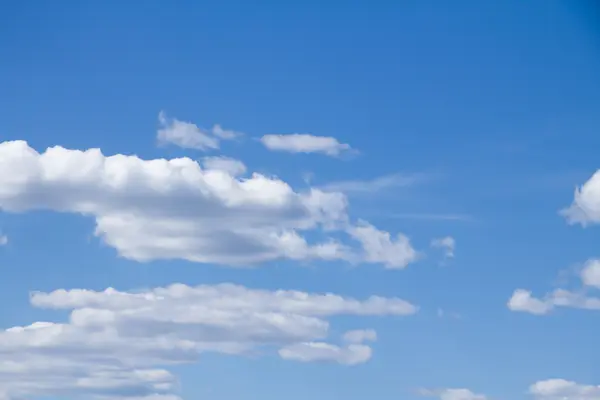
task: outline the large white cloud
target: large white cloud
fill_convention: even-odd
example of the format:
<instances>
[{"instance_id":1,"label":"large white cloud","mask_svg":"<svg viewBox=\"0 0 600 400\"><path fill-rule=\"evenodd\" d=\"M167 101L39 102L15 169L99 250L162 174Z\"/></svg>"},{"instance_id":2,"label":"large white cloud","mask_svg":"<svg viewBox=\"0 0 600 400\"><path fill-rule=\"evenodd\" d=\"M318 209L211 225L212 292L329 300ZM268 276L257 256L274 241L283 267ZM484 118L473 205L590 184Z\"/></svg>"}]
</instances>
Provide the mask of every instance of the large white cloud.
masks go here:
<instances>
[{"instance_id":1,"label":"large white cloud","mask_svg":"<svg viewBox=\"0 0 600 400\"><path fill-rule=\"evenodd\" d=\"M330 156L338 156L345 152L351 151L350 145L344 143L340 143L336 138L332 137L318 136L307 134L291 134L281 135L265 135L260 139L263 145L269 149L275 151L282 151L294 153L321 153Z\"/></svg>"},{"instance_id":2,"label":"large white cloud","mask_svg":"<svg viewBox=\"0 0 600 400\"><path fill-rule=\"evenodd\" d=\"M200 354L206 351L240 355L277 349L281 358L300 361L323 361L352 365L367 361L371 356L372 348L360 343L338 345L322 341L328 338L329 324L328 317L339 315L372 316L402 316L414 314L418 308L404 300L374 296L362 301L331 294L317 294L283 290L273 291L257 290L230 284L190 287L180 284L139 292L124 292L113 289L98 292L78 289L31 294L31 305L42 308L70 310L69 321L64 323L39 322L25 327L14 327L0 332L0 398L18 399L42 395L48 396L120 399L175 399L179 382L165 368L172 364L195 362ZM360 339L356 330L348 335L358 340L375 339L375 333L367 329Z\"/></svg>"},{"instance_id":3,"label":"large white cloud","mask_svg":"<svg viewBox=\"0 0 600 400\"><path fill-rule=\"evenodd\" d=\"M585 262L580 274L580 278L584 288L576 292L564 289L557 289L547 294L541 298L537 298L532 295L531 291L523 289L516 289L507 304L508 308L513 311L524 312L540 315L546 314L558 307L566 307L593 310L600 310L600 297L587 294L587 289L592 288L600 288L600 260L595 259L591 259Z\"/></svg>"},{"instance_id":4,"label":"large white cloud","mask_svg":"<svg viewBox=\"0 0 600 400\"><path fill-rule=\"evenodd\" d=\"M229 166L211 167L205 169L189 158L144 160L138 157L122 155L105 156L99 149L80 151L56 146L39 153L23 141L0 142L0 209L12 212L22 212L35 209L46 209L92 216L96 222L95 233L124 257L140 261L160 259L184 259L195 262L244 266L284 258L296 260L316 259L382 263L390 267L402 267L416 259L414 250L405 236L399 235L396 242L391 242L389 233L380 231L369 225L352 226L347 215L347 198L340 192L325 192L315 189L298 193L282 180L255 173L244 179L237 178ZM347 232L366 247L360 252L333 239L327 239L320 243L308 243L301 232L321 229Z\"/></svg>"}]
</instances>

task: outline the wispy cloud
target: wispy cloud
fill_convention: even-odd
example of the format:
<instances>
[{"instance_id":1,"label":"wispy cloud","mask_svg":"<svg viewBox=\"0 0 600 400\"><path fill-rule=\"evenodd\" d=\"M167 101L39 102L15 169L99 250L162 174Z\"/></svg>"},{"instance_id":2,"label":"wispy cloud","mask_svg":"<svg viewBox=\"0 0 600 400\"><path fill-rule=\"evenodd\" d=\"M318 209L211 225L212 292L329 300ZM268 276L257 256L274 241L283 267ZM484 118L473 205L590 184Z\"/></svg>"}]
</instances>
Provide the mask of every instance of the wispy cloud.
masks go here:
<instances>
[{"instance_id":1,"label":"wispy cloud","mask_svg":"<svg viewBox=\"0 0 600 400\"><path fill-rule=\"evenodd\" d=\"M435 221L472 221L475 219L471 216L466 214L439 213L438 213L393 213L385 216L389 218L400 219L430 220Z\"/></svg>"},{"instance_id":2,"label":"wispy cloud","mask_svg":"<svg viewBox=\"0 0 600 400\"><path fill-rule=\"evenodd\" d=\"M394 188L403 187L407 187L428 179L430 175L424 174L393 173L368 180L352 180L333 182L321 186L321 189L328 191L337 191L349 194L370 194L377 193Z\"/></svg>"}]
</instances>

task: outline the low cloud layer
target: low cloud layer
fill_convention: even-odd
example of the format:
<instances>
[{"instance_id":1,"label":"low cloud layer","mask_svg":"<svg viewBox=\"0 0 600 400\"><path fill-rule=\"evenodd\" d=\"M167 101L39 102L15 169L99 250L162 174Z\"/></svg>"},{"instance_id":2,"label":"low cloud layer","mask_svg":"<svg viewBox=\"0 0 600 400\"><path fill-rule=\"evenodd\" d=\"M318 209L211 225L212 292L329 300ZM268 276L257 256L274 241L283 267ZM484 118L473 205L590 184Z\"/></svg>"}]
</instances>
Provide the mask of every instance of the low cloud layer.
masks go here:
<instances>
[{"instance_id":1,"label":"low cloud layer","mask_svg":"<svg viewBox=\"0 0 600 400\"><path fill-rule=\"evenodd\" d=\"M168 370L170 365L196 362L202 352L214 352L237 355L277 352L282 359L306 362L332 362L349 365L366 362L373 352L363 341L376 339L372 330L352 331L337 340L342 344L328 343L330 323L327 318L339 315L370 316L408 316L417 312L417 307L402 299L377 297L360 300L334 295L281 290L275 291L258 290L230 284L190 287L182 283L141 292L124 292L113 289L97 291L78 289L31 293L31 304L39 308L71 311L68 323L38 322L28 326L10 328L0 333L0 398L18 399L36 396L82 397L86 398L164 400L177 399L179 382Z\"/></svg>"}]
</instances>

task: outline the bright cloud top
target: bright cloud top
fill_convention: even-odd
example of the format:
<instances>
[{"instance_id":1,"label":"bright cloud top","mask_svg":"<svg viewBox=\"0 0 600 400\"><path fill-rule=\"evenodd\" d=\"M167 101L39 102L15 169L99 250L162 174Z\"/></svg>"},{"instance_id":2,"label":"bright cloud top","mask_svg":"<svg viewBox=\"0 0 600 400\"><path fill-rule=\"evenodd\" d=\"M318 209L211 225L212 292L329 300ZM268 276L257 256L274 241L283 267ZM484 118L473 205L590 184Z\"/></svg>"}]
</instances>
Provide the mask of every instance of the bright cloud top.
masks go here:
<instances>
[{"instance_id":1,"label":"bright cloud top","mask_svg":"<svg viewBox=\"0 0 600 400\"><path fill-rule=\"evenodd\" d=\"M281 151L293 153L320 153L329 156L338 156L343 153L352 150L349 144L340 143L335 137L316 136L308 134L289 134L287 135L265 135L260 139L264 146L273 151Z\"/></svg>"},{"instance_id":2,"label":"bright cloud top","mask_svg":"<svg viewBox=\"0 0 600 400\"><path fill-rule=\"evenodd\" d=\"M160 127L157 133L157 140L160 145L172 144L183 148L200 150L205 151L219 149L221 140L231 140L243 135L235 131L223 129L220 125L214 125L211 130L203 130L196 125L190 122L181 121L177 119L172 119L167 117L166 113L161 111L158 118Z\"/></svg>"},{"instance_id":3,"label":"bright cloud top","mask_svg":"<svg viewBox=\"0 0 600 400\"><path fill-rule=\"evenodd\" d=\"M106 156L99 149L73 150L58 146L39 153L23 141L0 142L0 210L12 212L21 212L38 209L75 213L93 217L96 222L95 234L117 250L122 257L139 261L162 259L185 259L193 262L245 266L278 259L305 260L341 260L357 263L380 263L390 268L402 268L417 257L407 237L399 234L394 240L389 233L380 231L366 222L354 227L348 220L346 196L338 192L324 192L317 189L298 192L282 180L255 173L244 179L235 177L242 171L242 164L230 159L204 159L205 168L188 158L145 160L135 156L118 155ZM300 233L316 230L345 232L353 242L363 246L362 251L333 239L318 243L309 243Z\"/></svg>"},{"instance_id":4,"label":"bright cloud top","mask_svg":"<svg viewBox=\"0 0 600 400\"><path fill-rule=\"evenodd\" d=\"M507 304L508 308L514 311L525 312L533 314L541 315L549 313L557 307L566 307L593 310L600 310L600 297L589 296L583 291L576 292L563 289L557 289L541 298L534 297L530 291L523 289L516 289ZM596 259L590 259L584 265L580 274L580 278L584 288L593 289L600 289L600 260Z\"/></svg>"},{"instance_id":5,"label":"bright cloud top","mask_svg":"<svg viewBox=\"0 0 600 400\"><path fill-rule=\"evenodd\" d=\"M31 304L38 308L71 310L68 323L38 322L26 327L16 327L0 332L0 398L16 399L29 396L96 397L105 399L152 400L177 399L178 380L164 367L176 364L196 362L202 352L214 352L240 355L277 350L281 358L305 362L334 362L351 366L366 361L372 356L372 349L361 342L377 337L372 330L354 331L345 335L341 345L323 342L328 336L329 322L326 318L338 315L371 316L407 316L417 312L417 307L404 300L373 296L363 301L331 294L314 294L296 291L264 291L228 284L191 287L180 283L143 292L122 292L111 288L100 292L80 289L55 291L48 293L31 293Z\"/></svg>"}]
</instances>

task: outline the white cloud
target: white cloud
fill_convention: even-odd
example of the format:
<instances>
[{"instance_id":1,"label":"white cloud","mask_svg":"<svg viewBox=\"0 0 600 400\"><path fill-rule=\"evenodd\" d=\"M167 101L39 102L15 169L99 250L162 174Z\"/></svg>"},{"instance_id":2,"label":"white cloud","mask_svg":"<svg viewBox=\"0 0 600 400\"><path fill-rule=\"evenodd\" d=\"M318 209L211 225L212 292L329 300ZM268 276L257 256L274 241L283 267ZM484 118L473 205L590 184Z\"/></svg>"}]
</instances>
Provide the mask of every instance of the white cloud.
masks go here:
<instances>
[{"instance_id":1,"label":"white cloud","mask_svg":"<svg viewBox=\"0 0 600 400\"><path fill-rule=\"evenodd\" d=\"M374 296L362 301L330 294L319 294L281 290L273 291L257 290L231 284L191 286L177 284L140 292L126 292L110 289L101 292L77 289L31 294L31 305L42 308L71 310L68 323L50 323L40 322L24 327L14 327L0 332L0 394L10 399L38 396L76 397L116 399L176 399L178 381L165 367L176 364L196 362L201 353L212 352L243 355L277 350L282 358L300 361L325 361L351 365L367 361L371 356L371 349L367 345L353 344L342 346L326 343L330 323L326 318L338 315L373 316L402 316L416 313L416 307L401 299Z\"/></svg>"},{"instance_id":2,"label":"white cloud","mask_svg":"<svg viewBox=\"0 0 600 400\"><path fill-rule=\"evenodd\" d=\"M222 128L220 124L215 124L211 130L211 133L215 136L223 140L231 140L239 138L244 135L242 132L231 130L227 130Z\"/></svg>"},{"instance_id":3,"label":"white cloud","mask_svg":"<svg viewBox=\"0 0 600 400\"><path fill-rule=\"evenodd\" d=\"M352 150L349 144L340 143L337 139L332 137L316 136L308 134L290 134L286 135L265 135L260 139L264 146L273 151L282 151L294 153L321 153L330 156L338 156L341 154Z\"/></svg>"},{"instance_id":4,"label":"white cloud","mask_svg":"<svg viewBox=\"0 0 600 400\"><path fill-rule=\"evenodd\" d=\"M408 264L417 260L419 256L418 252L412 247L409 238L399 233L394 239L388 232L378 230L373 226L361 220L356 226L352 226L347 229L348 234L361 243L363 248L363 255L360 257L367 262L383 264L387 269L400 269L405 268Z\"/></svg>"},{"instance_id":5,"label":"white cloud","mask_svg":"<svg viewBox=\"0 0 600 400\"><path fill-rule=\"evenodd\" d=\"M325 191L342 192L348 194L372 194L381 192L396 187L404 187L412 185L424 179L424 176L419 174L405 174L397 173L379 177L371 180L354 180L334 182L321 186L320 188Z\"/></svg>"},{"instance_id":6,"label":"white cloud","mask_svg":"<svg viewBox=\"0 0 600 400\"><path fill-rule=\"evenodd\" d=\"M343 341L347 343L356 344L360 344L366 341L377 341L377 335L375 331L371 329L365 330L354 330L346 332L343 336Z\"/></svg>"},{"instance_id":7,"label":"white cloud","mask_svg":"<svg viewBox=\"0 0 600 400\"><path fill-rule=\"evenodd\" d=\"M8 244L8 236L1 234L0 235L0 246L4 246L4 245Z\"/></svg>"},{"instance_id":8,"label":"white cloud","mask_svg":"<svg viewBox=\"0 0 600 400\"><path fill-rule=\"evenodd\" d=\"M351 344L345 347L330 344L321 342L307 342L303 343L299 343L287 346L279 350L279 355L284 359L293 360L303 362L335 362L346 365L356 365L368 361L372 355L372 350L369 346L358 344Z\"/></svg>"},{"instance_id":9,"label":"white cloud","mask_svg":"<svg viewBox=\"0 0 600 400\"><path fill-rule=\"evenodd\" d=\"M220 140L231 140L238 137L242 134L235 131L223 129L220 125L214 125L212 129L207 131L190 122L181 121L174 118L168 118L165 113L161 111L158 118L160 127L157 133L157 140L160 145L172 144L184 148L200 150L204 151L218 149L220 145Z\"/></svg>"},{"instance_id":10,"label":"white cloud","mask_svg":"<svg viewBox=\"0 0 600 400\"><path fill-rule=\"evenodd\" d=\"M557 307L561 307L576 308L592 310L600 310L600 298L596 297L589 297L582 293L573 292L562 289L557 289L542 298L536 298L532 296L531 292L523 289L516 289L507 305L510 310L514 311L525 312L538 315L542 315L547 314Z\"/></svg>"},{"instance_id":11,"label":"white cloud","mask_svg":"<svg viewBox=\"0 0 600 400\"><path fill-rule=\"evenodd\" d=\"M144 160L134 156L117 155L106 156L98 149L79 151L56 146L39 153L22 141L0 142L0 209L11 213L42 209L81 214L95 218L95 233L123 257L139 261L162 259L185 259L193 262L245 266L278 259L307 260L316 259L383 263L391 268L399 268L416 259L416 254L407 237L400 235L392 241L389 234L366 224L349 229L348 233L362 243L365 251L360 256L350 247L330 238L320 243L308 243L301 232L336 229L345 231L348 225L347 200L343 193L328 193L315 189L297 193L285 181L255 173L244 179L239 179L222 169L204 169L190 158Z\"/></svg>"},{"instance_id":12,"label":"white cloud","mask_svg":"<svg viewBox=\"0 0 600 400\"><path fill-rule=\"evenodd\" d=\"M563 209L560 213L567 219L569 223L574 224L578 223L584 226L591 224L600 223L600 169L584 184L580 187L576 188L574 195L574 199L571 205L567 208Z\"/></svg>"},{"instance_id":13,"label":"white cloud","mask_svg":"<svg viewBox=\"0 0 600 400\"><path fill-rule=\"evenodd\" d=\"M600 259L589 259L584 265L584 267L581 273L581 278L584 285L593 287L600 288Z\"/></svg>"},{"instance_id":14,"label":"white cloud","mask_svg":"<svg viewBox=\"0 0 600 400\"><path fill-rule=\"evenodd\" d=\"M541 298L537 298L532 295L531 291L523 289L516 289L507 304L509 310L541 315L547 314L557 307L563 307L584 309L591 310L600 310L600 297L589 296L586 292L586 288L600 288L600 260L596 259L591 259L585 262L579 276L584 289L577 291L572 291L564 289L557 289L547 294Z\"/></svg>"},{"instance_id":15,"label":"white cloud","mask_svg":"<svg viewBox=\"0 0 600 400\"><path fill-rule=\"evenodd\" d=\"M206 157L202 159L202 164L206 169L211 170L217 170L225 172L233 176L240 176L246 173L247 169L243 162L232 158L220 156L216 156L214 157Z\"/></svg>"},{"instance_id":16,"label":"white cloud","mask_svg":"<svg viewBox=\"0 0 600 400\"><path fill-rule=\"evenodd\" d=\"M529 393L539 400L596 400L600 399L600 386L581 384L563 379L549 379L547 380L539 381L530 386Z\"/></svg>"},{"instance_id":17,"label":"white cloud","mask_svg":"<svg viewBox=\"0 0 600 400\"><path fill-rule=\"evenodd\" d=\"M446 389L422 389L417 392L423 396L433 397L437 397L441 400L486 400L489 398L482 394L477 394L468 389L462 388L450 388Z\"/></svg>"},{"instance_id":18,"label":"white cloud","mask_svg":"<svg viewBox=\"0 0 600 400\"><path fill-rule=\"evenodd\" d=\"M444 250L444 258L453 258L455 254L455 239L450 236L446 236L446 237L434 239L432 240L431 245L432 247L442 249Z\"/></svg>"}]
</instances>

